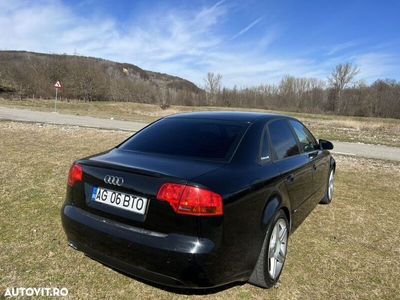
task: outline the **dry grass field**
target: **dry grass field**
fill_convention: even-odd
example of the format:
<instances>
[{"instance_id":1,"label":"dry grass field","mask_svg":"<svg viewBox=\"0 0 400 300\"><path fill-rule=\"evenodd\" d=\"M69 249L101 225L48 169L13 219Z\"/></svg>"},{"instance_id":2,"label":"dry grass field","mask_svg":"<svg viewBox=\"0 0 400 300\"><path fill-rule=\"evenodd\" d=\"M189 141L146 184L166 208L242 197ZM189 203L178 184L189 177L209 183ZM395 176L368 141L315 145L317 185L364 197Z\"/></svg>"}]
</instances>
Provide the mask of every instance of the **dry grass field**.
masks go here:
<instances>
[{"instance_id":1,"label":"dry grass field","mask_svg":"<svg viewBox=\"0 0 400 300\"><path fill-rule=\"evenodd\" d=\"M271 111L273 112L288 114L298 118L304 122L313 132L317 136L323 137L327 139L351 142L357 142L386 145L400 147L400 119L354 117L330 115L292 113ZM240 110L272 112L267 110L237 108L215 107L173 106L163 111L159 106L155 105L126 102L81 102L77 101L65 102L64 101L57 104L57 110L61 113L92 116L103 118L110 118L134 121L150 122L167 115L182 112L212 110ZM35 110L50 111L54 110L54 100L33 100L13 101L0 99L0 106L31 109Z\"/></svg>"},{"instance_id":2,"label":"dry grass field","mask_svg":"<svg viewBox=\"0 0 400 300\"><path fill-rule=\"evenodd\" d=\"M129 134L125 132L108 131L83 128L8 122L0 122L0 195L0 294L8 287L68 287L70 299L95 299L100 298L129 299L138 298L179 299L191 296L159 288L125 276L90 259L68 247L60 222L60 211L65 191L68 168L74 159L109 148L126 138ZM337 182L334 202L328 206L319 206L290 238L288 260L278 288L265 290L246 284L239 284L207 295L212 299L363 299L369 298L390 299L399 298L400 284L400 236L398 232L400 225L400 163L337 156Z\"/></svg>"}]
</instances>

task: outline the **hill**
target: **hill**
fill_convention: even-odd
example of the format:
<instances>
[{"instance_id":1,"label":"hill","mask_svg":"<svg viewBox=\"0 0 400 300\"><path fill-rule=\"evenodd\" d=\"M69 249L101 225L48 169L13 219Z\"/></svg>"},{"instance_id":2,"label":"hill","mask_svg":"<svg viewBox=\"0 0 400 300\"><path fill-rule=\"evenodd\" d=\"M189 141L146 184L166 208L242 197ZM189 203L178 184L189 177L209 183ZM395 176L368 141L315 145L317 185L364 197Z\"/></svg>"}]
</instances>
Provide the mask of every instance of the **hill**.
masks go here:
<instances>
[{"instance_id":1,"label":"hill","mask_svg":"<svg viewBox=\"0 0 400 300\"><path fill-rule=\"evenodd\" d=\"M0 51L0 96L8 98L22 98L26 97L41 98L54 98L54 91L53 84L58 80L62 82L63 86L60 96L65 99L79 99L87 101L95 100L102 101L129 101L145 103L158 103L163 104L184 101L184 99L197 99L204 92L190 81L175 76L144 70L134 64L120 63L97 58L72 55L45 54L22 51Z\"/></svg>"}]
</instances>

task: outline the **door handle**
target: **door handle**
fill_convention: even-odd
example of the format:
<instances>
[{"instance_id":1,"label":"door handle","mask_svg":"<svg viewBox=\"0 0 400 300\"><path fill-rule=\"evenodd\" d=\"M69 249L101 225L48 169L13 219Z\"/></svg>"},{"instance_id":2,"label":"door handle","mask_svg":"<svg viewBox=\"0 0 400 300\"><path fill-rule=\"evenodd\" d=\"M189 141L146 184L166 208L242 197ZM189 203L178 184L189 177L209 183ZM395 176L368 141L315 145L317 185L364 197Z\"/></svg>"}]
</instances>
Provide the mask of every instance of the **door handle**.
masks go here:
<instances>
[{"instance_id":1,"label":"door handle","mask_svg":"<svg viewBox=\"0 0 400 300\"><path fill-rule=\"evenodd\" d=\"M292 174L291 174L287 176L286 181L289 183L293 183L295 178L296 177Z\"/></svg>"},{"instance_id":2,"label":"door handle","mask_svg":"<svg viewBox=\"0 0 400 300\"><path fill-rule=\"evenodd\" d=\"M317 152L313 152L308 154L308 158L311 160L315 158L316 156L317 158L318 153Z\"/></svg>"}]
</instances>

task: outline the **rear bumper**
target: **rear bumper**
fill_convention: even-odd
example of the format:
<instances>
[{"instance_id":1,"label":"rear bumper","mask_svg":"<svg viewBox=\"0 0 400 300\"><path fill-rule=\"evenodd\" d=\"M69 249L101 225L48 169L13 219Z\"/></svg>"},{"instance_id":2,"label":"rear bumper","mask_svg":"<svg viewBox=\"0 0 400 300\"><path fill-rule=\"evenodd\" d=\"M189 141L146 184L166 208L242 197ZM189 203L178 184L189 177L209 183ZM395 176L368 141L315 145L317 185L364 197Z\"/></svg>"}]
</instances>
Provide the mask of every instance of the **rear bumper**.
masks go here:
<instances>
[{"instance_id":1,"label":"rear bumper","mask_svg":"<svg viewBox=\"0 0 400 300\"><path fill-rule=\"evenodd\" d=\"M157 283L173 287L192 288L209 288L218 286L238 280L243 280L241 276L234 278L223 278L223 272L218 263L219 259L215 245L211 240L177 234L164 234L126 225L97 216L73 205L65 204L62 209L62 223L69 242L75 247L89 256L109 266L129 274Z\"/></svg>"}]
</instances>

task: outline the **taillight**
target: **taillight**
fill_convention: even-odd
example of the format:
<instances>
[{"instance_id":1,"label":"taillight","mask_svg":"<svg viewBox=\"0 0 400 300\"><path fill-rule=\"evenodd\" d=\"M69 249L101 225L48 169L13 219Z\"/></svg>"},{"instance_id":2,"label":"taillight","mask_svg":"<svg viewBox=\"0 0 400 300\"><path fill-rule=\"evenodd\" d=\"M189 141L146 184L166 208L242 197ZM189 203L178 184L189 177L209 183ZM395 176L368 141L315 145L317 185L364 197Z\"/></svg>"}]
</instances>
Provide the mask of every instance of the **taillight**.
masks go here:
<instances>
[{"instance_id":1,"label":"taillight","mask_svg":"<svg viewBox=\"0 0 400 300\"><path fill-rule=\"evenodd\" d=\"M69 172L68 181L68 185L72 187L77 182L78 182L82 181L83 174L83 170L81 166L77 164L73 164L70 169Z\"/></svg>"},{"instance_id":2,"label":"taillight","mask_svg":"<svg viewBox=\"0 0 400 300\"><path fill-rule=\"evenodd\" d=\"M179 184L169 183L164 183L161 187L157 195L157 198L168 202L177 214L181 214L201 216L218 216L223 215L223 201L220 195L209 190L197 187Z\"/></svg>"}]
</instances>

